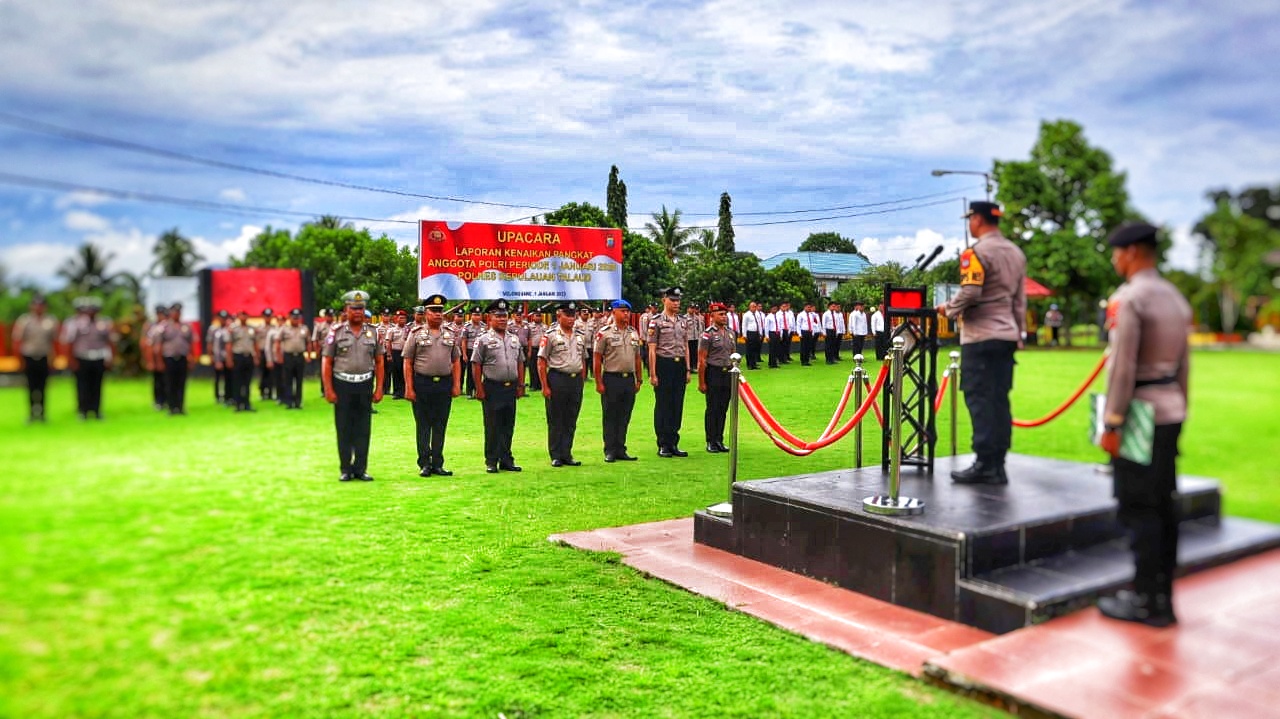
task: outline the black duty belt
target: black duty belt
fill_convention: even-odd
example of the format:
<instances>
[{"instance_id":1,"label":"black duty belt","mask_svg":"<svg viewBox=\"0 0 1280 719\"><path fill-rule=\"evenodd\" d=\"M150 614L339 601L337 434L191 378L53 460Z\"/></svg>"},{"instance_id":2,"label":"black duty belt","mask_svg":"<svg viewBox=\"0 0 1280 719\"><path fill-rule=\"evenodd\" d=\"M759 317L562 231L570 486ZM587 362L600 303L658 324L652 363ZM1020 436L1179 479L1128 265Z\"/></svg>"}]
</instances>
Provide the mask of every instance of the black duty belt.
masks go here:
<instances>
[{"instance_id":1,"label":"black duty belt","mask_svg":"<svg viewBox=\"0 0 1280 719\"><path fill-rule=\"evenodd\" d=\"M297 352L288 352L282 353L286 356L293 357L299 357L304 355L304 352L301 351Z\"/></svg>"},{"instance_id":2,"label":"black duty belt","mask_svg":"<svg viewBox=\"0 0 1280 719\"><path fill-rule=\"evenodd\" d=\"M571 378L575 378L579 376L580 372L570 372L563 370L553 369L549 371L551 371Z\"/></svg>"},{"instance_id":3,"label":"black duty belt","mask_svg":"<svg viewBox=\"0 0 1280 719\"><path fill-rule=\"evenodd\" d=\"M714 370L718 370L722 372L727 372L732 368L729 366L723 366L713 365L708 363L707 365L708 369Z\"/></svg>"},{"instance_id":4,"label":"black duty belt","mask_svg":"<svg viewBox=\"0 0 1280 719\"><path fill-rule=\"evenodd\" d=\"M509 387L515 384L515 380L508 381L498 380L494 380L486 378L482 381L487 384L499 385L505 387Z\"/></svg>"},{"instance_id":5,"label":"black duty belt","mask_svg":"<svg viewBox=\"0 0 1280 719\"><path fill-rule=\"evenodd\" d=\"M658 355L658 359L666 359L670 361L679 362L683 362L685 358L681 357L669 357L661 355Z\"/></svg>"},{"instance_id":6,"label":"black duty belt","mask_svg":"<svg viewBox=\"0 0 1280 719\"><path fill-rule=\"evenodd\" d=\"M618 377L629 378L636 374L633 372L605 372L604 374L608 376L614 376Z\"/></svg>"},{"instance_id":7,"label":"black duty belt","mask_svg":"<svg viewBox=\"0 0 1280 719\"><path fill-rule=\"evenodd\" d=\"M446 379L452 379L452 375L431 375L420 373L415 373L415 376L434 382L439 382Z\"/></svg>"},{"instance_id":8,"label":"black duty belt","mask_svg":"<svg viewBox=\"0 0 1280 719\"><path fill-rule=\"evenodd\" d=\"M1155 379L1145 380L1137 380L1135 383L1135 388L1138 388L1147 386L1172 384L1177 381L1177 377L1172 375Z\"/></svg>"}]
</instances>

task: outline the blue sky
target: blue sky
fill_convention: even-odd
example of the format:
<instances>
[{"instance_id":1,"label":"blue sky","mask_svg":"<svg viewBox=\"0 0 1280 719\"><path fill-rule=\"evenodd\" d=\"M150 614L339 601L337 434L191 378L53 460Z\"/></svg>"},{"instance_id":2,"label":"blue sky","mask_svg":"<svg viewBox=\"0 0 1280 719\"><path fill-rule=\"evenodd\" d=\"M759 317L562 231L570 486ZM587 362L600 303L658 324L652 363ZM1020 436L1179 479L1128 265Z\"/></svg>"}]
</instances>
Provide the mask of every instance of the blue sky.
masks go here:
<instances>
[{"instance_id":1,"label":"blue sky","mask_svg":"<svg viewBox=\"0 0 1280 719\"><path fill-rule=\"evenodd\" d=\"M617 163L628 186L631 225L639 226L663 206L684 210L687 224L713 224L721 191L733 196L738 247L765 256L793 250L810 232L835 231L854 238L873 261L910 261L936 244L959 247L961 196L981 197L980 177L931 177L932 168L986 170L994 159L1024 159L1043 119L1071 118L1125 170L1136 208L1176 231L1175 264L1191 268L1198 258L1187 228L1206 210L1205 190L1280 181L1280 12L1269 2L878 3L710 2L453 3L393 2L260 3L226 0L202 2L0 2L0 112L102 135L266 170L427 194L542 207L583 200L602 205L609 166ZM411 198L315 185L185 163L26 131L0 121L0 173L291 212L402 220L512 221L539 211ZM156 235L176 225L213 264L242 253L263 226L293 228L307 217L268 211L238 216L0 183L0 260L12 276L46 282L75 247L89 240L115 254L113 269L145 270ZM818 222L749 227L748 223L814 215L751 216L744 214L870 204L948 192L937 206ZM361 223L407 244L417 242L414 225Z\"/></svg>"}]
</instances>

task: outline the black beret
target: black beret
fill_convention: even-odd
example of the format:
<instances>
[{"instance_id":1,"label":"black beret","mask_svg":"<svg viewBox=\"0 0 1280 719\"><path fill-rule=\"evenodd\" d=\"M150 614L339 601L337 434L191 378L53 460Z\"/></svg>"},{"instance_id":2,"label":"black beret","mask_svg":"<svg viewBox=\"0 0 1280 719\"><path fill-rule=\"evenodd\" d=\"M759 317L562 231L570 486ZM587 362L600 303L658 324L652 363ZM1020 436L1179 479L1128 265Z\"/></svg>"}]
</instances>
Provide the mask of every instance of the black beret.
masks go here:
<instances>
[{"instance_id":1,"label":"black beret","mask_svg":"<svg viewBox=\"0 0 1280 719\"><path fill-rule=\"evenodd\" d=\"M665 298L676 299L682 299L682 288L678 286L674 286L672 287L661 291L661 293Z\"/></svg>"},{"instance_id":2,"label":"black beret","mask_svg":"<svg viewBox=\"0 0 1280 719\"><path fill-rule=\"evenodd\" d=\"M570 313L576 313L579 309L578 305L572 301L561 303L556 306L556 310L558 311Z\"/></svg>"},{"instance_id":3,"label":"black beret","mask_svg":"<svg viewBox=\"0 0 1280 719\"><path fill-rule=\"evenodd\" d=\"M424 309L436 309L443 310L447 299L442 294L434 294L426 299L423 304Z\"/></svg>"},{"instance_id":4,"label":"black beret","mask_svg":"<svg viewBox=\"0 0 1280 719\"><path fill-rule=\"evenodd\" d=\"M302 310L298 308L293 308L289 313L290 317L302 317Z\"/></svg>"},{"instance_id":5,"label":"black beret","mask_svg":"<svg viewBox=\"0 0 1280 719\"><path fill-rule=\"evenodd\" d=\"M480 306L476 305L471 308L471 313L474 314L479 314L483 312L482 308Z\"/></svg>"},{"instance_id":6,"label":"black beret","mask_svg":"<svg viewBox=\"0 0 1280 719\"><path fill-rule=\"evenodd\" d=\"M1124 224L1114 230L1108 237L1108 243L1113 247L1127 247L1139 243L1157 246L1157 228L1149 224L1141 222L1133 222Z\"/></svg>"},{"instance_id":7,"label":"black beret","mask_svg":"<svg viewBox=\"0 0 1280 719\"><path fill-rule=\"evenodd\" d=\"M262 313L263 318L264 317L271 317L273 314L273 310L270 308L265 308Z\"/></svg>"},{"instance_id":8,"label":"black beret","mask_svg":"<svg viewBox=\"0 0 1280 719\"><path fill-rule=\"evenodd\" d=\"M230 317L230 313L225 309L221 309L217 314L218 318L226 319Z\"/></svg>"},{"instance_id":9,"label":"black beret","mask_svg":"<svg viewBox=\"0 0 1280 719\"><path fill-rule=\"evenodd\" d=\"M985 201L973 201L969 203L969 209L964 217L968 217L975 214L979 215L989 220L993 220L1002 216L1003 212L1000 206L996 203Z\"/></svg>"},{"instance_id":10,"label":"black beret","mask_svg":"<svg viewBox=\"0 0 1280 719\"><path fill-rule=\"evenodd\" d=\"M509 311L510 307L505 299L500 299L490 304L486 309L486 312L491 314L498 313L506 313Z\"/></svg>"}]
</instances>

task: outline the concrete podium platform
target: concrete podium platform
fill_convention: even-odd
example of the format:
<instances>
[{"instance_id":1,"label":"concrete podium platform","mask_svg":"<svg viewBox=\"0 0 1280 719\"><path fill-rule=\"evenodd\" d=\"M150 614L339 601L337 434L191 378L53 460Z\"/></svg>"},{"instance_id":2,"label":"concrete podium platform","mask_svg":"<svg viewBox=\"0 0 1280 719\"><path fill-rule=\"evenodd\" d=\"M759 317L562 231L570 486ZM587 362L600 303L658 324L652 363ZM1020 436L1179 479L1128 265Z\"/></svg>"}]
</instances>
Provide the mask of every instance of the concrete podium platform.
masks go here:
<instances>
[{"instance_id":1,"label":"concrete podium platform","mask_svg":"<svg viewBox=\"0 0 1280 719\"><path fill-rule=\"evenodd\" d=\"M1011 454L1007 463L1009 486L954 485L949 471L970 465L973 456L939 457L933 478L913 468L903 469L900 493L926 502L923 515L898 517L869 514L862 509L862 499L885 492L886 479L879 466L735 483L732 494L733 517L721 518L699 511L694 518L694 541L901 606L996 633L1005 633L1075 611L1132 581L1133 560L1116 521L1111 478L1103 466ZM1180 476L1178 484L1182 514L1178 575L1222 564L1280 546L1280 525L1221 516L1222 498L1217 481Z\"/></svg>"}]
</instances>

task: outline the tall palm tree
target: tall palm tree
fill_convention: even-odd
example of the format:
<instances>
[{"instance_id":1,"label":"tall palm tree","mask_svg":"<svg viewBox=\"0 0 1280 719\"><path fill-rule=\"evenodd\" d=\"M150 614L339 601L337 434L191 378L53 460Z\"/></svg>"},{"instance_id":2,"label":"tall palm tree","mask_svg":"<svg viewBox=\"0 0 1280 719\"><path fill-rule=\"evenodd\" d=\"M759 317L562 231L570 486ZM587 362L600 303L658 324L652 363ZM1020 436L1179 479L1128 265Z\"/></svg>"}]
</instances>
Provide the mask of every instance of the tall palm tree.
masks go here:
<instances>
[{"instance_id":1,"label":"tall palm tree","mask_svg":"<svg viewBox=\"0 0 1280 719\"><path fill-rule=\"evenodd\" d=\"M343 222L341 217L333 215L322 215L312 222L308 223L313 226L324 229L353 229L354 225L349 222Z\"/></svg>"},{"instance_id":2,"label":"tall palm tree","mask_svg":"<svg viewBox=\"0 0 1280 719\"><path fill-rule=\"evenodd\" d=\"M205 258L196 251L191 240L183 236L176 227L159 235L152 252L156 258L151 267L151 273L156 276L182 277L194 275L195 265Z\"/></svg>"},{"instance_id":3,"label":"tall palm tree","mask_svg":"<svg viewBox=\"0 0 1280 719\"><path fill-rule=\"evenodd\" d=\"M56 273L60 277L66 280L69 286L78 292L105 291L110 289L114 276L108 272L107 266L116 255L105 252L92 243L86 243L77 250L77 254L66 260Z\"/></svg>"},{"instance_id":4,"label":"tall palm tree","mask_svg":"<svg viewBox=\"0 0 1280 719\"><path fill-rule=\"evenodd\" d=\"M716 231L708 228L703 228L697 232L697 238L690 243L691 245L692 254L696 255L700 260L707 260L716 256L719 252L719 245Z\"/></svg>"},{"instance_id":5,"label":"tall palm tree","mask_svg":"<svg viewBox=\"0 0 1280 719\"><path fill-rule=\"evenodd\" d=\"M645 228L651 240L661 248L670 260L674 261L687 255L691 248L691 236L696 230L689 228L680 228L681 210L676 209L670 214L664 204L660 213L652 213L653 222L645 222Z\"/></svg>"}]
</instances>

